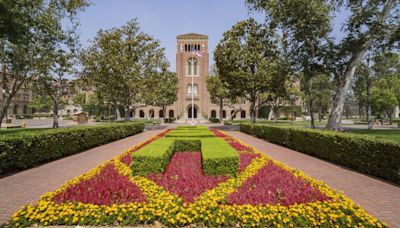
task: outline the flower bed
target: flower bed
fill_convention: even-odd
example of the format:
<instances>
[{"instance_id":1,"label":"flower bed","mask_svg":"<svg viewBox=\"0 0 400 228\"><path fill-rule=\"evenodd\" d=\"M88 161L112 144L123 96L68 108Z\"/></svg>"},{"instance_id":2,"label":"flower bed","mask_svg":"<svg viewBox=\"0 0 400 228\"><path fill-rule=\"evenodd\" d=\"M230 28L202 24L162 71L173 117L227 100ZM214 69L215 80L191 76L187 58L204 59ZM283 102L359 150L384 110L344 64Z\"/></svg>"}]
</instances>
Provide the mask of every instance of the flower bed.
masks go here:
<instances>
[{"instance_id":1,"label":"flower bed","mask_svg":"<svg viewBox=\"0 0 400 228\"><path fill-rule=\"evenodd\" d=\"M376 227L387 226L368 214L344 195L333 190L323 183L268 157L249 146L219 131L214 131L216 137L220 137L236 149L240 155L239 172L235 177L205 176L201 171L200 154L195 152L175 152L164 173L145 176L133 175L130 166L132 162L132 155L145 145L165 136L165 132L156 136L86 173L69 181L56 191L44 194L37 205L29 205L17 211L8 225L13 226L56 225L119 225L124 226L131 225L150 224L156 221L168 226L183 226L191 224L210 226L247 226L270 227L337 227ZM109 197L94 197L99 193L104 194L109 192ZM102 187L100 183L105 183Z\"/></svg>"}]
</instances>

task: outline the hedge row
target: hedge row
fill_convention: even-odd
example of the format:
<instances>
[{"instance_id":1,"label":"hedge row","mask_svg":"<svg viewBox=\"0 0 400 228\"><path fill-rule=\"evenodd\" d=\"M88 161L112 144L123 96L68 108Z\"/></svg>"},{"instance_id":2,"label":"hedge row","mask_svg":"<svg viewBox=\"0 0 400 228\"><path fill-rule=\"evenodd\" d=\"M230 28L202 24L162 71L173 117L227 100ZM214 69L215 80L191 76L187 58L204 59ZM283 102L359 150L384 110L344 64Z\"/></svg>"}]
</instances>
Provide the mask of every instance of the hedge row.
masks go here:
<instances>
[{"instance_id":1,"label":"hedge row","mask_svg":"<svg viewBox=\"0 0 400 228\"><path fill-rule=\"evenodd\" d=\"M329 161L357 170L364 173L389 180L400 185L400 143L358 135L352 135L344 133L319 130L306 129L263 125L240 124L240 129L242 132L253 135L259 138L265 139L271 142L283 145L298 151Z\"/></svg>"},{"instance_id":2,"label":"hedge row","mask_svg":"<svg viewBox=\"0 0 400 228\"><path fill-rule=\"evenodd\" d=\"M201 140L202 144L201 145L202 152L203 172L207 175L220 175L227 174L235 177L238 171L239 163L239 155L236 150L229 145L224 139L218 138L206 138Z\"/></svg>"},{"instance_id":3,"label":"hedge row","mask_svg":"<svg viewBox=\"0 0 400 228\"><path fill-rule=\"evenodd\" d=\"M131 167L133 175L146 175L149 173L163 173L170 160L171 157L174 152L174 141L166 138L155 140L155 141L145 146L136 152L132 156L132 160Z\"/></svg>"},{"instance_id":4,"label":"hedge row","mask_svg":"<svg viewBox=\"0 0 400 228\"><path fill-rule=\"evenodd\" d=\"M145 146L131 156L133 156L131 167L133 175L146 175L150 173L162 173L167 166L174 152L185 151L201 151L202 155L202 164L203 172L207 175L228 175L235 176L237 173L239 165L239 155L226 141L220 138L212 137L204 137L204 130L194 130L191 132L186 131L189 128L179 128L172 131L171 133L179 135L180 136L161 138ZM196 134L193 132L198 132L199 137L195 137ZM211 131L207 130L207 133L212 133ZM187 133L187 137L183 136Z\"/></svg>"},{"instance_id":5,"label":"hedge row","mask_svg":"<svg viewBox=\"0 0 400 228\"><path fill-rule=\"evenodd\" d=\"M35 166L56 159L80 152L90 148L133 135L143 131L144 127L144 123L128 123L126 124L113 124L98 126L75 127L35 131L21 132L17 134L9 134L0 137L0 174L2 174Z\"/></svg>"}]
</instances>

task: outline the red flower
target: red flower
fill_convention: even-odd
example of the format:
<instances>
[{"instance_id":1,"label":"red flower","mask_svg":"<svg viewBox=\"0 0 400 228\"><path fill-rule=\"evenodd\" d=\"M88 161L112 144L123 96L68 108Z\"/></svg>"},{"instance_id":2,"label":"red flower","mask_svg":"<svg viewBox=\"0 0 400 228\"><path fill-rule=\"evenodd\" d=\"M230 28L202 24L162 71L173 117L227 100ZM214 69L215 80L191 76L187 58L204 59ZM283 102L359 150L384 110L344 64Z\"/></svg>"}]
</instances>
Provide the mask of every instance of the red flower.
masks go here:
<instances>
[{"instance_id":1,"label":"red flower","mask_svg":"<svg viewBox=\"0 0 400 228\"><path fill-rule=\"evenodd\" d=\"M137 185L133 184L127 177L119 175L113 164L109 164L96 175L92 178L81 182L68 188L64 191L56 195L53 200L55 203L72 202L92 203L98 205L106 205L126 203L137 202L144 202L146 199Z\"/></svg>"},{"instance_id":2,"label":"red flower","mask_svg":"<svg viewBox=\"0 0 400 228\"><path fill-rule=\"evenodd\" d=\"M270 162L259 170L257 174L247 179L239 189L228 196L227 199L228 204L236 204L240 205L247 204L255 205L262 204L269 204L274 205L279 203L286 206L296 204L328 200L328 197L299 177L295 177L293 174L277 166L271 162Z\"/></svg>"},{"instance_id":3,"label":"red flower","mask_svg":"<svg viewBox=\"0 0 400 228\"><path fill-rule=\"evenodd\" d=\"M222 176L205 176L202 171L201 160L201 154L198 152L176 152L171 159L169 164L163 174L149 174L148 178L152 180L172 193L176 194L182 198L187 202L193 202L194 199L199 196L204 192L211 189L221 182L226 180L226 177Z\"/></svg>"}]
</instances>

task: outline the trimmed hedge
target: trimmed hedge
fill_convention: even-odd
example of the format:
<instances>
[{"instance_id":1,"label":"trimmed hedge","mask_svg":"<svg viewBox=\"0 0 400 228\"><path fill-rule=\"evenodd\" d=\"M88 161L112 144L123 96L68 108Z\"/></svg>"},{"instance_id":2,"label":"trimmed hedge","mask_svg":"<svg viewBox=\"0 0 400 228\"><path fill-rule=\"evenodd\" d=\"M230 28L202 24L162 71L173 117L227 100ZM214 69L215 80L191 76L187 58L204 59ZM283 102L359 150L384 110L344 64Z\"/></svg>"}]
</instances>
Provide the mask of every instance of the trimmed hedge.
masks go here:
<instances>
[{"instance_id":1,"label":"trimmed hedge","mask_svg":"<svg viewBox=\"0 0 400 228\"><path fill-rule=\"evenodd\" d=\"M125 124L112 124L99 126L62 128L36 131L19 132L15 134L10 134L0 135L0 174L2 174L35 166L53 160L77 153L99 145L101 145L136 134L144 130L144 124L140 123L129 123Z\"/></svg>"},{"instance_id":2,"label":"trimmed hedge","mask_svg":"<svg viewBox=\"0 0 400 228\"><path fill-rule=\"evenodd\" d=\"M132 156L132 160L131 167L133 175L146 175L149 173L162 173L165 169L169 162L174 152L174 141L166 138L155 140L155 141L145 146L136 152Z\"/></svg>"},{"instance_id":3,"label":"trimmed hedge","mask_svg":"<svg viewBox=\"0 0 400 228\"><path fill-rule=\"evenodd\" d=\"M146 175L150 173L162 173L167 166L174 152L187 151L201 151L203 172L207 175L229 175L234 176L237 174L239 165L239 154L223 139L215 137L212 132L203 128L179 128L174 130L164 138L155 141L145 146L135 153L133 153L131 167L133 175ZM207 138L203 136L207 134Z\"/></svg>"},{"instance_id":4,"label":"trimmed hedge","mask_svg":"<svg viewBox=\"0 0 400 228\"><path fill-rule=\"evenodd\" d=\"M400 143L393 142L388 140L376 139L372 137L348 134L339 132L297 128L262 125L240 124L240 131L270 141L270 142L280 144L301 152L332 162L354 169L360 172L372 175L389 180L400 185Z\"/></svg>"},{"instance_id":5,"label":"trimmed hedge","mask_svg":"<svg viewBox=\"0 0 400 228\"><path fill-rule=\"evenodd\" d=\"M174 151L187 151L196 152L201 151L201 141L199 140L175 140L174 143Z\"/></svg>"},{"instance_id":6,"label":"trimmed hedge","mask_svg":"<svg viewBox=\"0 0 400 228\"><path fill-rule=\"evenodd\" d=\"M239 155L236 150L229 145L224 139L218 138L207 138L201 140L202 144L201 145L202 154L203 172L207 175L222 175L227 174L235 177L238 171L239 163Z\"/></svg>"}]
</instances>

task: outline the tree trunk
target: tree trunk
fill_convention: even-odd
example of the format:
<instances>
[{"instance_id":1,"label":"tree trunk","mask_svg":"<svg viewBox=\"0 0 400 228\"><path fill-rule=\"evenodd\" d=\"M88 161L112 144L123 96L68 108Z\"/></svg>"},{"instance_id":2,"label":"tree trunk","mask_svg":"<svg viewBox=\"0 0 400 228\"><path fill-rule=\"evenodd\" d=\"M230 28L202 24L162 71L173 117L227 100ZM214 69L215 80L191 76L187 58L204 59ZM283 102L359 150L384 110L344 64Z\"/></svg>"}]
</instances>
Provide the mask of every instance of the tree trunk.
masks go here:
<instances>
[{"instance_id":1,"label":"tree trunk","mask_svg":"<svg viewBox=\"0 0 400 228\"><path fill-rule=\"evenodd\" d=\"M310 122L312 129L315 129L315 124L314 113L311 109L310 111L310 115L311 119L310 117Z\"/></svg>"},{"instance_id":2,"label":"tree trunk","mask_svg":"<svg viewBox=\"0 0 400 228\"><path fill-rule=\"evenodd\" d=\"M392 125L392 118L393 110L392 109L388 109L387 113L389 121L389 125Z\"/></svg>"},{"instance_id":3,"label":"tree trunk","mask_svg":"<svg viewBox=\"0 0 400 228\"><path fill-rule=\"evenodd\" d=\"M1 112L0 113L0 131L1 129L2 123L4 118L7 111L7 107L5 104L4 107L3 107Z\"/></svg>"},{"instance_id":4,"label":"tree trunk","mask_svg":"<svg viewBox=\"0 0 400 228\"><path fill-rule=\"evenodd\" d=\"M58 114L59 102L55 100L53 102L53 128L59 128L58 118Z\"/></svg>"},{"instance_id":5,"label":"tree trunk","mask_svg":"<svg viewBox=\"0 0 400 228\"><path fill-rule=\"evenodd\" d=\"M322 107L319 108L318 116L319 122L321 122L323 118L322 113Z\"/></svg>"},{"instance_id":6,"label":"tree trunk","mask_svg":"<svg viewBox=\"0 0 400 228\"><path fill-rule=\"evenodd\" d=\"M109 100L108 105L108 116L107 114L108 118L108 122L111 123L111 104Z\"/></svg>"},{"instance_id":7,"label":"tree trunk","mask_svg":"<svg viewBox=\"0 0 400 228\"><path fill-rule=\"evenodd\" d=\"M162 106L163 116L163 123L165 123L166 117L166 106Z\"/></svg>"},{"instance_id":8,"label":"tree trunk","mask_svg":"<svg viewBox=\"0 0 400 228\"><path fill-rule=\"evenodd\" d=\"M125 122L129 122L130 120L130 106L129 101L130 100L126 99L124 107L125 117L124 115L124 120Z\"/></svg>"},{"instance_id":9,"label":"tree trunk","mask_svg":"<svg viewBox=\"0 0 400 228\"><path fill-rule=\"evenodd\" d=\"M368 129L371 130L373 126L372 126L371 109L371 96L370 87L371 86L367 85L367 91L365 92L367 92L366 96L367 94L366 101L366 119L368 123Z\"/></svg>"},{"instance_id":10,"label":"tree trunk","mask_svg":"<svg viewBox=\"0 0 400 228\"><path fill-rule=\"evenodd\" d=\"M270 110L268 115L268 119L266 120L271 121L274 117L275 119L274 110L275 110L274 105L271 101L270 103Z\"/></svg>"},{"instance_id":11,"label":"tree trunk","mask_svg":"<svg viewBox=\"0 0 400 228\"><path fill-rule=\"evenodd\" d=\"M219 121L222 122L223 120L223 99L220 99L219 106Z\"/></svg>"},{"instance_id":12,"label":"tree trunk","mask_svg":"<svg viewBox=\"0 0 400 228\"><path fill-rule=\"evenodd\" d=\"M251 122L254 123L256 122L256 114L257 116L256 110L257 112L256 107L256 106L255 102L257 101L252 101L251 104L250 109L251 107Z\"/></svg>"},{"instance_id":13,"label":"tree trunk","mask_svg":"<svg viewBox=\"0 0 400 228\"><path fill-rule=\"evenodd\" d=\"M339 131L341 126L341 121L345 99L349 90L353 76L362 58L370 46L371 46L375 39L373 36L375 34L367 34L365 41L360 47L353 55L351 59L347 64L345 72L343 76L344 84L340 87L335 95L331 108L328 121L325 129ZM381 22L386 19L397 0L387 0L384 5L382 12L379 16L377 23Z\"/></svg>"}]
</instances>

